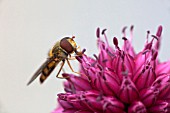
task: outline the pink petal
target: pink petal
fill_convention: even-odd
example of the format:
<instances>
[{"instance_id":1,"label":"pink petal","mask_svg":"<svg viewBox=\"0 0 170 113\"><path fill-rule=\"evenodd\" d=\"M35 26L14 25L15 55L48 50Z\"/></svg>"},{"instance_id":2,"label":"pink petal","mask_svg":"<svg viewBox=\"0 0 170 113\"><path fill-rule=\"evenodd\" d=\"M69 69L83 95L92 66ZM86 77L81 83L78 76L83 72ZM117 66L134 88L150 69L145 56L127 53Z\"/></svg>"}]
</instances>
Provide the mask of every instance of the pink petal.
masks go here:
<instances>
[{"instance_id":1,"label":"pink petal","mask_svg":"<svg viewBox=\"0 0 170 113\"><path fill-rule=\"evenodd\" d=\"M152 86L156 88L157 88L158 91L159 89L159 98L164 99L170 96L170 92L169 94L170 90L170 75L166 74L162 74L164 75L159 76L154 82Z\"/></svg>"},{"instance_id":2,"label":"pink petal","mask_svg":"<svg viewBox=\"0 0 170 113\"><path fill-rule=\"evenodd\" d=\"M83 110L80 110L73 113L93 113L95 112Z\"/></svg>"},{"instance_id":3,"label":"pink petal","mask_svg":"<svg viewBox=\"0 0 170 113\"><path fill-rule=\"evenodd\" d=\"M68 81L70 85L69 84L70 88L72 88L72 84L73 85L76 91L80 91L91 90L92 89L90 85L90 82L88 80L81 77L76 76L71 74L68 74L64 73L63 76L69 76L69 78L67 78Z\"/></svg>"},{"instance_id":4,"label":"pink petal","mask_svg":"<svg viewBox=\"0 0 170 113\"><path fill-rule=\"evenodd\" d=\"M110 51L112 51L114 50L102 41L100 40L98 40L99 45L100 53L97 59L97 62L103 67L110 67L110 61L111 61L113 56L110 54L109 55L109 51L111 53Z\"/></svg>"},{"instance_id":5,"label":"pink petal","mask_svg":"<svg viewBox=\"0 0 170 113\"><path fill-rule=\"evenodd\" d=\"M105 77L107 74L104 72L100 72L103 73L103 74L98 73L98 76L94 82L94 85L96 88L97 89L102 93L108 95L112 95L115 93L113 92L112 92L111 88L107 86L106 82ZM113 80L113 82L114 82L114 81Z\"/></svg>"},{"instance_id":6,"label":"pink petal","mask_svg":"<svg viewBox=\"0 0 170 113\"><path fill-rule=\"evenodd\" d=\"M137 53L139 54L136 56L134 60L135 64L135 68L134 71L135 69L133 78L138 77L138 76L142 71L145 65L148 58L152 56L151 55L150 52L145 53L145 55L143 52L139 52L141 53Z\"/></svg>"},{"instance_id":7,"label":"pink petal","mask_svg":"<svg viewBox=\"0 0 170 113\"><path fill-rule=\"evenodd\" d=\"M124 106L122 102L113 97L104 97L103 101L102 99L103 109L104 111L102 112L107 113L124 113Z\"/></svg>"},{"instance_id":8,"label":"pink petal","mask_svg":"<svg viewBox=\"0 0 170 113\"><path fill-rule=\"evenodd\" d=\"M168 110L169 106L168 107L169 103L165 101L157 101L153 106L148 109L149 112L152 113L169 113L170 111Z\"/></svg>"},{"instance_id":9,"label":"pink petal","mask_svg":"<svg viewBox=\"0 0 170 113\"><path fill-rule=\"evenodd\" d=\"M141 52L139 53L138 53L134 60L135 62L135 69L133 70L135 70L133 78L136 76L138 76L142 71L143 67L146 62L146 58L144 54Z\"/></svg>"},{"instance_id":10,"label":"pink petal","mask_svg":"<svg viewBox=\"0 0 170 113\"><path fill-rule=\"evenodd\" d=\"M132 76L134 73L135 65L134 58L128 54L125 53L124 58L124 63L129 74L130 74L129 77L132 78Z\"/></svg>"},{"instance_id":11,"label":"pink petal","mask_svg":"<svg viewBox=\"0 0 170 113\"><path fill-rule=\"evenodd\" d=\"M155 72L156 72L158 76L164 73L169 73L170 71L170 61L162 63L161 63L156 66L156 68Z\"/></svg>"},{"instance_id":12,"label":"pink petal","mask_svg":"<svg viewBox=\"0 0 170 113\"><path fill-rule=\"evenodd\" d=\"M150 87L152 83L153 83L156 78L156 75L154 71L150 65L149 67L146 68L148 69L144 68L144 70L138 75L134 76L134 79L133 80L136 85L136 87L139 89L137 90L141 90L141 89Z\"/></svg>"},{"instance_id":13,"label":"pink petal","mask_svg":"<svg viewBox=\"0 0 170 113\"><path fill-rule=\"evenodd\" d=\"M65 109L63 110L72 109L76 109L76 111L80 110L97 111L95 112L102 110L102 104L98 101L97 100L98 96L99 98L99 92L95 91L89 91L85 92L81 91L79 92L78 92L75 94L69 94L71 93L63 94L59 94L59 101L60 105Z\"/></svg>"},{"instance_id":14,"label":"pink petal","mask_svg":"<svg viewBox=\"0 0 170 113\"><path fill-rule=\"evenodd\" d=\"M63 109L74 108L73 105L64 100L58 99L58 101L60 105L60 107L61 105Z\"/></svg>"},{"instance_id":15,"label":"pink petal","mask_svg":"<svg viewBox=\"0 0 170 113\"><path fill-rule=\"evenodd\" d=\"M66 109L61 113L76 113L77 110L75 109Z\"/></svg>"},{"instance_id":16,"label":"pink petal","mask_svg":"<svg viewBox=\"0 0 170 113\"><path fill-rule=\"evenodd\" d=\"M122 83L120 89L119 93L119 97L123 102L128 103L133 103L131 102L135 101L139 99L139 95L138 91L133 83L130 78L126 75L124 75Z\"/></svg>"},{"instance_id":17,"label":"pink petal","mask_svg":"<svg viewBox=\"0 0 170 113\"><path fill-rule=\"evenodd\" d=\"M50 113L63 113L63 108L61 107L59 107L52 112Z\"/></svg>"},{"instance_id":18,"label":"pink petal","mask_svg":"<svg viewBox=\"0 0 170 113\"><path fill-rule=\"evenodd\" d=\"M126 51L126 53L127 53L133 57L137 56L136 55L135 51L130 41L128 40L126 40L126 47L124 47L125 52ZM126 49L126 50L125 50L125 49Z\"/></svg>"},{"instance_id":19,"label":"pink petal","mask_svg":"<svg viewBox=\"0 0 170 113\"><path fill-rule=\"evenodd\" d=\"M145 106L142 102L138 101L134 102L133 102L128 109L128 113L147 113L147 110Z\"/></svg>"},{"instance_id":20,"label":"pink petal","mask_svg":"<svg viewBox=\"0 0 170 113\"><path fill-rule=\"evenodd\" d=\"M92 111L97 111L95 112L100 111L102 110L102 105L100 101L99 99L98 101L98 97L100 100L100 93L97 91L89 91L85 92L84 96L85 98L84 103L86 104L87 108L88 108Z\"/></svg>"},{"instance_id":21,"label":"pink petal","mask_svg":"<svg viewBox=\"0 0 170 113\"><path fill-rule=\"evenodd\" d=\"M81 70L79 70L86 74L87 73L83 71L86 71L83 69L87 69L90 68L92 64L96 62L95 60L85 55L84 55L80 57L77 57L75 58L79 61L81 66Z\"/></svg>"},{"instance_id":22,"label":"pink petal","mask_svg":"<svg viewBox=\"0 0 170 113\"><path fill-rule=\"evenodd\" d=\"M96 72L95 76L96 76L94 81L93 84L91 84L94 89L98 90L102 93L108 95L113 95L118 94L119 86L120 88L119 84L120 86L120 82L121 81L117 80L116 76L113 75L115 74L108 72L110 71L104 70L106 71L102 70L98 72Z\"/></svg>"},{"instance_id":23,"label":"pink petal","mask_svg":"<svg viewBox=\"0 0 170 113\"><path fill-rule=\"evenodd\" d=\"M122 76L123 78L122 73L125 69L124 68L124 63L120 55L121 54L116 54L116 58L115 56L111 61L111 67L109 69L113 71L116 75L116 77L118 77L121 82L122 80Z\"/></svg>"},{"instance_id":24,"label":"pink petal","mask_svg":"<svg viewBox=\"0 0 170 113\"><path fill-rule=\"evenodd\" d=\"M147 107L149 107L153 105L156 101L158 97L159 91L155 88L153 87L149 89L148 88L144 89L141 91L140 92L140 97L143 104Z\"/></svg>"},{"instance_id":25,"label":"pink petal","mask_svg":"<svg viewBox=\"0 0 170 113\"><path fill-rule=\"evenodd\" d=\"M105 79L106 79L104 83L102 84L105 84L106 88L107 86L108 88L111 92L112 95L117 95L117 97L119 92L120 86L121 84L119 79L116 77L118 76L113 73L106 73L105 75Z\"/></svg>"},{"instance_id":26,"label":"pink petal","mask_svg":"<svg viewBox=\"0 0 170 113\"><path fill-rule=\"evenodd\" d=\"M156 35L156 36L161 37L162 32L163 28L160 24L160 26L158 28Z\"/></svg>"},{"instance_id":27,"label":"pink petal","mask_svg":"<svg viewBox=\"0 0 170 113\"><path fill-rule=\"evenodd\" d=\"M64 84L64 89L68 94L68 92L71 93L75 92L75 89L73 85L72 87L72 83L71 85L68 81L65 81Z\"/></svg>"}]
</instances>

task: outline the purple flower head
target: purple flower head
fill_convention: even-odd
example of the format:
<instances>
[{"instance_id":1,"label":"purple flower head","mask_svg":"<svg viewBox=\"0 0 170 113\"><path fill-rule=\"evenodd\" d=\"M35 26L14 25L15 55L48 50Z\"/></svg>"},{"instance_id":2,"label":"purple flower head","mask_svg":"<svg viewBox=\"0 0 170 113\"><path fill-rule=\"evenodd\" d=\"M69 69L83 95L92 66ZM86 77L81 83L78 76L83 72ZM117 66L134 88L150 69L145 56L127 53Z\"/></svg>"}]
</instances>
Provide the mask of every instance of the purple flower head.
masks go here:
<instances>
[{"instance_id":1,"label":"purple flower head","mask_svg":"<svg viewBox=\"0 0 170 113\"><path fill-rule=\"evenodd\" d=\"M143 50L136 54L131 42L133 35L133 25L130 29L130 38L127 38L126 33L126 27L122 29L124 43L122 48L119 47L118 39L115 36L113 39L113 48L109 45L106 34L106 28L101 32L99 28L98 28L96 33L97 37L97 43L99 50L99 54L97 55L94 54L94 58L89 57L85 55L77 57L77 59L80 63L80 75L78 76L72 74L68 74L64 73L63 76L70 76L64 84L65 89L65 93L58 94L58 101L60 107L56 109L53 113L117 113L170 113L170 61L161 63L157 57L159 53L160 43L162 31L162 26L159 26L157 31L155 35L151 35L149 31L147 32L146 41L145 45Z\"/></svg>"}]
</instances>

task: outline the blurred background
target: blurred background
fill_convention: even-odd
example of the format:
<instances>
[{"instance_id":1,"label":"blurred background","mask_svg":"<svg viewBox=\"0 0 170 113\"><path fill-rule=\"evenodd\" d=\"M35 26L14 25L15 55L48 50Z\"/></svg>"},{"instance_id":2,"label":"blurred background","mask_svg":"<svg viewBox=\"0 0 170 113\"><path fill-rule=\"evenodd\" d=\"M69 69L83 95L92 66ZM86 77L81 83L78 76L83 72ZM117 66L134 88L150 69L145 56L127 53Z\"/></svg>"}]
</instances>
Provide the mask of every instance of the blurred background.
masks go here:
<instances>
[{"instance_id":1,"label":"blurred background","mask_svg":"<svg viewBox=\"0 0 170 113\"><path fill-rule=\"evenodd\" d=\"M163 61L169 60L170 54L168 51L170 46L170 0L109 0L105 1L93 0L53 0L48 1L46 0L0 0L0 113L49 113L55 109L57 105L57 94L63 92L63 80L55 78L57 72L57 68L44 84L41 86L37 78L30 86L26 86L26 84L36 70L44 61L47 57L47 53L54 43L65 36L71 36L75 35L77 44L81 46L82 49L86 47L86 54L90 56L98 52L96 45L96 39L95 32L97 27L103 28L107 28L107 32L108 40L112 43L112 39L115 35L120 40L120 44L122 44L121 36L122 37L121 31L124 26L128 26L135 25L133 43L136 51L141 50L144 45L147 30L151 30L151 34L155 34L156 30L159 25L163 25L163 36L161 48L159 56L160 60ZM71 61L75 71L78 71L78 61ZM70 69L66 65L64 68L67 72L71 73Z\"/></svg>"}]
</instances>

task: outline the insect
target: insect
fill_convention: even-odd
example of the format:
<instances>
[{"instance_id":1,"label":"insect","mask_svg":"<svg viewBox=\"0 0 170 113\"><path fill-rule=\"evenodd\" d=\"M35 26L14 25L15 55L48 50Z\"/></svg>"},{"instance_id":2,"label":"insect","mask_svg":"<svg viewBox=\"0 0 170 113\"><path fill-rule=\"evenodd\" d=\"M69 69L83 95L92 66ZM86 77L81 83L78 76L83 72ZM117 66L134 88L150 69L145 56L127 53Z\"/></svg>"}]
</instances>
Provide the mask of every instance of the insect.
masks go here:
<instances>
[{"instance_id":1,"label":"insect","mask_svg":"<svg viewBox=\"0 0 170 113\"><path fill-rule=\"evenodd\" d=\"M59 62L63 61L62 62L61 66L56 76L58 78L66 78L64 77L59 77L59 74L62 69L64 65L64 64L66 60L71 70L74 72L74 71L69 62L69 57L71 60L71 54L74 53L78 56L80 56L84 53L82 52L78 52L77 50L78 48L75 41L74 40L75 37L73 36L72 38L68 37L65 37L60 40L61 41L56 42L56 43L49 52L48 57L46 60L34 74L30 80L27 84L27 85L31 84L40 74L40 83L43 83L55 68L59 63Z\"/></svg>"}]
</instances>

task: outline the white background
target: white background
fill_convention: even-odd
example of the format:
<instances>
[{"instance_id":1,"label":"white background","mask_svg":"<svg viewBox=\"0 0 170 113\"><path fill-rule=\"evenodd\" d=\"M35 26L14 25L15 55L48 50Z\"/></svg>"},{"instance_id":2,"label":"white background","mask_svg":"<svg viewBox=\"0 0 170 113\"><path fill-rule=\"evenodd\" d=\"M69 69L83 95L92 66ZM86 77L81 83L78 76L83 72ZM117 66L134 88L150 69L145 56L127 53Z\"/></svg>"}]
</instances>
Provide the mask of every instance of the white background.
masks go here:
<instances>
[{"instance_id":1,"label":"white background","mask_svg":"<svg viewBox=\"0 0 170 113\"><path fill-rule=\"evenodd\" d=\"M56 108L57 103L56 99L59 92L63 92L62 80L55 78L57 69L42 86L41 84L40 86L38 78L34 83L27 87L26 84L32 75L45 59L46 59L48 50L52 47L55 42L65 36L70 36L75 35L77 44L87 49L86 54L92 56L95 52L97 55L96 39L95 32L97 27L107 28L108 39L111 43L113 36L117 36L121 41L121 29L125 26L135 25L135 26L133 43L136 51L141 50L144 44L147 30L151 30L152 35L156 32L158 25L163 25L163 37L161 49L159 56L162 61L168 60L170 56L168 51L170 46L170 0L103 0L38 0L0 0L0 113L48 113ZM75 70L78 70L77 62L73 61L72 63ZM66 66L65 71L71 72Z\"/></svg>"}]
</instances>

